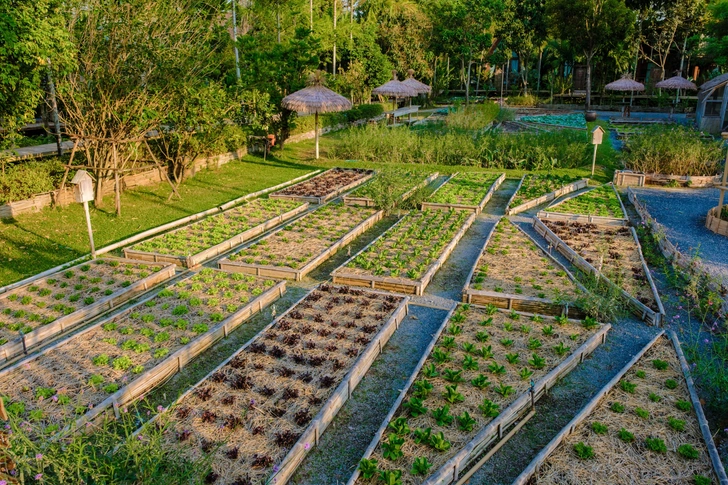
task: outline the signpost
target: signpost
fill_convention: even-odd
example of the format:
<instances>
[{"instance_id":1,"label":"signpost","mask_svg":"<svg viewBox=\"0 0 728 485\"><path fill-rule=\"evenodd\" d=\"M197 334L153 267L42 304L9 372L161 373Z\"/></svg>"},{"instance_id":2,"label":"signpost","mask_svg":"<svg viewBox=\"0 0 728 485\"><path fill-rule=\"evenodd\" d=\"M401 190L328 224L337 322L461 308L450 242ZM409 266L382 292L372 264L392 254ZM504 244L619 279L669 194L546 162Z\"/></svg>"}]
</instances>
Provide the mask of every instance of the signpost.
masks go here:
<instances>
[{"instance_id":1,"label":"signpost","mask_svg":"<svg viewBox=\"0 0 728 485\"><path fill-rule=\"evenodd\" d=\"M595 172L595 168L597 152L598 147L603 141L603 137L606 132L601 126L596 126L591 133L591 142L594 146L592 169L591 174L593 178Z\"/></svg>"},{"instance_id":2,"label":"signpost","mask_svg":"<svg viewBox=\"0 0 728 485\"><path fill-rule=\"evenodd\" d=\"M90 217L88 202L93 200L94 198L93 180L87 172L83 170L79 170L71 181L71 184L74 184L74 193L75 201L79 203L83 203L89 236L92 259L96 259L96 254Z\"/></svg>"}]
</instances>

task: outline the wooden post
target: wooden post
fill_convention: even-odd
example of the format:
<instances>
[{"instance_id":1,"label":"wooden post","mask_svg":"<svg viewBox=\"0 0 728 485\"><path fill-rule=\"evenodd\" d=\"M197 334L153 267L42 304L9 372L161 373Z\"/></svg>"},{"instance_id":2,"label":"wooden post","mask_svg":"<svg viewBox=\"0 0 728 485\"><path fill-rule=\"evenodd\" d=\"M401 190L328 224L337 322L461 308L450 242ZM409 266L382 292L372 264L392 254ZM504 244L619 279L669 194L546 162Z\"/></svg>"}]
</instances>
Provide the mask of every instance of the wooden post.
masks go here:
<instances>
[{"instance_id":1,"label":"wooden post","mask_svg":"<svg viewBox=\"0 0 728 485\"><path fill-rule=\"evenodd\" d=\"M596 143L594 146L593 158L591 174L593 178L594 174L595 176L595 168L597 152L598 145Z\"/></svg>"},{"instance_id":2,"label":"wooden post","mask_svg":"<svg viewBox=\"0 0 728 485\"><path fill-rule=\"evenodd\" d=\"M83 202L85 214L90 243L90 246L92 259L96 259L96 252L95 248L93 235L91 223L89 210L87 201Z\"/></svg>"},{"instance_id":3,"label":"wooden post","mask_svg":"<svg viewBox=\"0 0 728 485\"><path fill-rule=\"evenodd\" d=\"M10 418L9 417L4 407L4 403L2 399L0 399L0 419L6 421Z\"/></svg>"},{"instance_id":4,"label":"wooden post","mask_svg":"<svg viewBox=\"0 0 728 485\"><path fill-rule=\"evenodd\" d=\"M318 161L319 157L319 137L318 116L318 111L316 111L315 114L315 157Z\"/></svg>"},{"instance_id":5,"label":"wooden post","mask_svg":"<svg viewBox=\"0 0 728 485\"><path fill-rule=\"evenodd\" d=\"M728 151L726 154L726 162L724 166L724 171L722 179L722 183L720 189L720 196L719 201L717 217L720 221L724 202L726 188L726 184L728 181ZM724 132L720 134L724 140L728 140L728 132Z\"/></svg>"}]
</instances>

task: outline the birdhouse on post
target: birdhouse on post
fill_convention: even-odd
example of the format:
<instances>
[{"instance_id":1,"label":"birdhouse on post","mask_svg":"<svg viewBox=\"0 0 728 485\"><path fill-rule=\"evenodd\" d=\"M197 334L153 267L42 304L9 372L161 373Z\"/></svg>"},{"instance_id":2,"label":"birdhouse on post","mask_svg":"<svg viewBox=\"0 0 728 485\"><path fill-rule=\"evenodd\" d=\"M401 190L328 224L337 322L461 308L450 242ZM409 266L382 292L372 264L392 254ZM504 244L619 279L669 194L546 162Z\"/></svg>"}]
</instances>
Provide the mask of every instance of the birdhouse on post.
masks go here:
<instances>
[{"instance_id":1,"label":"birdhouse on post","mask_svg":"<svg viewBox=\"0 0 728 485\"><path fill-rule=\"evenodd\" d=\"M604 129L600 126L597 126L591 133L591 143L595 145L598 145L602 144L604 135L606 133Z\"/></svg>"},{"instance_id":2,"label":"birdhouse on post","mask_svg":"<svg viewBox=\"0 0 728 485\"><path fill-rule=\"evenodd\" d=\"M90 243L91 255L93 259L96 259L96 254L90 217L88 202L94 199L93 179L85 170L79 170L71 181L74 186L74 197L76 202L83 204L85 213Z\"/></svg>"}]
</instances>

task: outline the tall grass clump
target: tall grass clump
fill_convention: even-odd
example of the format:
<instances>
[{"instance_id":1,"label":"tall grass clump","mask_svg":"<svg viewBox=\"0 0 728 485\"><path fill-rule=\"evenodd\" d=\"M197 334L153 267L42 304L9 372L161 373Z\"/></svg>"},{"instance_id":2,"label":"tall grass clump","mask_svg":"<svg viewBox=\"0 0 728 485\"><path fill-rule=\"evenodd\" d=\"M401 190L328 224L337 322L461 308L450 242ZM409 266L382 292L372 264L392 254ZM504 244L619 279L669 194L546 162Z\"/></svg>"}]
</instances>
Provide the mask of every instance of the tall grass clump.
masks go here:
<instances>
[{"instance_id":1,"label":"tall grass clump","mask_svg":"<svg viewBox=\"0 0 728 485\"><path fill-rule=\"evenodd\" d=\"M686 176L710 176L719 173L722 156L721 142L710 140L704 140L699 137L699 132L691 128L676 126L650 126L643 129L640 133L630 136L625 143L624 148L625 153L624 158L626 168L639 172Z\"/></svg>"},{"instance_id":2,"label":"tall grass clump","mask_svg":"<svg viewBox=\"0 0 728 485\"><path fill-rule=\"evenodd\" d=\"M512 106L529 107L534 107L538 105L540 101L538 97L534 95L530 94L515 96L508 96L508 104Z\"/></svg>"},{"instance_id":3,"label":"tall grass clump","mask_svg":"<svg viewBox=\"0 0 728 485\"><path fill-rule=\"evenodd\" d=\"M455 130L463 130L480 131L491 125L498 115L500 111L500 106L493 102L487 102L480 105L474 105L466 106L447 116L445 123L448 129Z\"/></svg>"},{"instance_id":4,"label":"tall grass clump","mask_svg":"<svg viewBox=\"0 0 728 485\"><path fill-rule=\"evenodd\" d=\"M558 168L573 168L582 166L588 162L588 147L585 133L568 130L553 132L505 134L494 132L480 132L452 130L411 130L405 127L399 128L372 125L359 129L353 129L342 135L342 142L334 151L337 158L386 163L410 163L475 166L484 168L534 170L548 170Z\"/></svg>"}]
</instances>

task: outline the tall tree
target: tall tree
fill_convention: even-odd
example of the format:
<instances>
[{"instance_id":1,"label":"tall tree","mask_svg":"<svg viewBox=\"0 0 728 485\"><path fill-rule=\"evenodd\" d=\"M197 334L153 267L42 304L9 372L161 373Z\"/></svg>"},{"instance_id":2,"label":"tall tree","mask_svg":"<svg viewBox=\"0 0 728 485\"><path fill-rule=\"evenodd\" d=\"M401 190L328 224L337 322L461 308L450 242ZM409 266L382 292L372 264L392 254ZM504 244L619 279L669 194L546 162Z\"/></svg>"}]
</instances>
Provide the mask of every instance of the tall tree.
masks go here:
<instances>
[{"instance_id":1,"label":"tall tree","mask_svg":"<svg viewBox=\"0 0 728 485\"><path fill-rule=\"evenodd\" d=\"M608 54L609 50L614 48L627 41L632 35L634 30L635 16L634 12L626 6L624 0L548 0L547 7L547 13L551 29L555 36L563 40L567 40L575 50L583 55L587 65L586 80L586 109L590 109L591 103L592 69L595 56Z\"/></svg>"},{"instance_id":2,"label":"tall tree","mask_svg":"<svg viewBox=\"0 0 728 485\"><path fill-rule=\"evenodd\" d=\"M706 26L705 52L720 66L724 69L728 68L728 0L719 0L708 7L708 20Z\"/></svg>"},{"instance_id":3,"label":"tall tree","mask_svg":"<svg viewBox=\"0 0 728 485\"><path fill-rule=\"evenodd\" d=\"M502 46L516 52L519 58L521 79L524 89L524 93L528 94L528 73L533 57L539 53L547 37L547 25L545 12L546 0L505 0L504 14L499 20L496 30L496 36L500 41Z\"/></svg>"}]
</instances>

